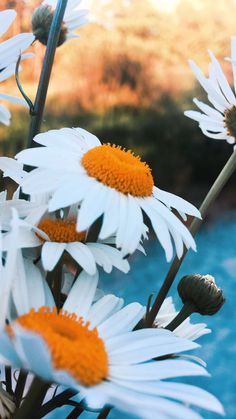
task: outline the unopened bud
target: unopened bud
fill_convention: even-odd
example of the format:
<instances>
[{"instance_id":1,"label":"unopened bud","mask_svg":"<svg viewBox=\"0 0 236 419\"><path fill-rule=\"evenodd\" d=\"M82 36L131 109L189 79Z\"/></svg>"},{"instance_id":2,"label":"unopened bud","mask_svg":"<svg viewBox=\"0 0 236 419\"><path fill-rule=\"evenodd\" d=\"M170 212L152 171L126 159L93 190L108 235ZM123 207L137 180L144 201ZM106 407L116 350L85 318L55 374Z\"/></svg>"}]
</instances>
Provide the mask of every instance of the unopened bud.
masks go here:
<instances>
[{"instance_id":1,"label":"unopened bud","mask_svg":"<svg viewBox=\"0 0 236 419\"><path fill-rule=\"evenodd\" d=\"M179 283L178 287L178 291L183 303L183 304L188 303L192 304L195 308L195 312L197 312L203 315L212 315L219 311L225 301L222 290L216 286L214 278L210 275L193 274L193 275L184 276Z\"/></svg>"},{"instance_id":2,"label":"unopened bud","mask_svg":"<svg viewBox=\"0 0 236 419\"><path fill-rule=\"evenodd\" d=\"M47 5L42 5L35 9L35 10L32 16L32 30L34 35L36 39L42 43L43 45L47 45L50 29L54 14L54 12L51 6ZM67 29L64 23L62 23L61 29L57 46L59 46L63 44L66 40Z\"/></svg>"}]
</instances>

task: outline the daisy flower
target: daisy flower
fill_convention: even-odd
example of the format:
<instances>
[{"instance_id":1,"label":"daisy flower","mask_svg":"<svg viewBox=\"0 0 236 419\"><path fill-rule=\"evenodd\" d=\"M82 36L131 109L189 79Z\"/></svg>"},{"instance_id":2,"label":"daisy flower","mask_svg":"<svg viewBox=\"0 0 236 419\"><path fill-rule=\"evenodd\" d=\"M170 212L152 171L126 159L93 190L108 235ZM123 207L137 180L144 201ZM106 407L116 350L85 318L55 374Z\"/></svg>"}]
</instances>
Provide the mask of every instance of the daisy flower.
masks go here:
<instances>
[{"instance_id":1,"label":"daisy flower","mask_svg":"<svg viewBox=\"0 0 236 419\"><path fill-rule=\"evenodd\" d=\"M116 246L126 254L131 254L136 250L142 238L144 226L143 212L147 215L158 238L166 254L166 258L169 262L173 255L172 238L179 258L183 253L184 245L195 250L195 242L187 228L171 210L173 207L186 220L185 214L200 217L199 211L192 205L183 199L156 187L149 166L131 152L112 144L101 144L97 137L80 128L73 129L66 128L58 130L53 130L36 136L34 140L41 145L45 146L22 151L16 157L18 162L37 167L24 177L21 183L24 192L30 194L49 192L53 196L49 202L49 211L54 211L75 204L79 204L79 208L76 228L78 232L86 230L103 214L102 225L98 238L102 240L112 235L116 235Z\"/></svg>"},{"instance_id":2,"label":"daisy flower","mask_svg":"<svg viewBox=\"0 0 236 419\"><path fill-rule=\"evenodd\" d=\"M211 330L207 328L205 323L192 324L189 317L180 324L173 332L176 335L193 341L206 334L211 333ZM164 301L157 315L154 323L156 327L164 328L177 316L178 312L175 308L172 297L167 297Z\"/></svg>"},{"instance_id":3,"label":"daisy flower","mask_svg":"<svg viewBox=\"0 0 236 419\"><path fill-rule=\"evenodd\" d=\"M75 31L88 22L87 15L89 10L80 9L79 7L82 0L68 0L59 37L58 46L62 44L67 40L73 38L79 38L79 36L73 31ZM37 8L33 14L32 19L32 26L33 32L35 36L39 41L45 45L47 45L48 38L51 24L53 17L58 1L56 0L44 0L41 5L41 6Z\"/></svg>"},{"instance_id":4,"label":"daisy flower","mask_svg":"<svg viewBox=\"0 0 236 419\"><path fill-rule=\"evenodd\" d=\"M138 417L150 419L156 416L160 418L172 417L181 419L185 417L196 419L202 417L190 409L189 404L223 414L223 408L214 396L195 386L172 382L162 381L171 378L187 376L208 375L204 367L180 358L161 360L153 360L155 358L196 348L198 345L188 340L177 337L171 332L163 329L145 329L133 331L134 327L144 315L146 309L136 302L123 307L123 300L111 295L105 296L93 304L98 278L89 276L84 271L73 286L61 311L51 307L44 307L24 313L0 332L0 352L3 362L30 371L46 381L57 383L77 390L91 408L102 408L106 403L123 411L134 414Z\"/></svg>"},{"instance_id":5,"label":"daisy flower","mask_svg":"<svg viewBox=\"0 0 236 419\"><path fill-rule=\"evenodd\" d=\"M120 251L106 243L94 242L86 242L86 232L78 233L75 228L76 224L69 212L67 219L57 219L54 214L46 214L46 209L45 205L37 205L35 209L35 203L28 202L28 207L32 206L32 209L20 224L20 232L17 244L18 248L29 248L42 246L40 255L44 269L48 271L52 271L66 251L77 263L84 270L91 275L95 274L97 265L101 266L107 274L112 271L113 266L126 274L129 270L129 264ZM4 250L8 249L10 245L9 239L9 235L5 234L3 240L3 246ZM14 200L10 201L5 201L3 205L3 215L10 207L9 202L14 208ZM19 200L16 200L16 208L19 207ZM21 210L28 209L26 204L25 204Z\"/></svg>"},{"instance_id":6,"label":"daisy flower","mask_svg":"<svg viewBox=\"0 0 236 419\"><path fill-rule=\"evenodd\" d=\"M0 82L4 81L10 77L15 74L15 67L19 56L25 49L29 47L34 40L34 36L30 33L23 33L12 37L7 40L0 43ZM0 12L0 36L2 36L8 29L14 20L16 16L16 11L9 9ZM9 110L2 105L0 105L0 122L6 125L9 125L11 116ZM13 103L26 105L25 100L11 95L0 93L0 99L8 100ZM23 58L27 58L32 55L26 54L21 56Z\"/></svg>"},{"instance_id":7,"label":"daisy flower","mask_svg":"<svg viewBox=\"0 0 236 419\"><path fill-rule=\"evenodd\" d=\"M218 61L209 49L209 53L211 60L209 67L209 78L205 77L197 65L191 60L189 62L192 70L203 89L206 91L210 105L204 103L195 98L192 100L196 104L200 111L186 111L184 115L198 122L201 130L207 137L219 140L225 140L230 144L234 144L236 140L236 99L235 95L236 83L236 37L233 37L231 44L231 59L234 82L234 92L231 88L226 78Z\"/></svg>"}]
</instances>

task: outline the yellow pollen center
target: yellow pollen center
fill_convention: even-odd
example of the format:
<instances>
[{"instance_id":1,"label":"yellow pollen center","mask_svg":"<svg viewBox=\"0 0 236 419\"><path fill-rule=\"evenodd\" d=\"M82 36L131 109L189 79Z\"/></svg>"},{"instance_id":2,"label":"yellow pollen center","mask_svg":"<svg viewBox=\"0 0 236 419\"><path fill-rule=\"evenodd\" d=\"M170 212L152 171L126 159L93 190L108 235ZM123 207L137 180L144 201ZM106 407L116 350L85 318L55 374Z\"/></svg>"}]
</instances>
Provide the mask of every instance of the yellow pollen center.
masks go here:
<instances>
[{"instance_id":1,"label":"yellow pollen center","mask_svg":"<svg viewBox=\"0 0 236 419\"><path fill-rule=\"evenodd\" d=\"M226 110L224 114L224 123L227 130L228 135L229 135L235 138L236 140L236 107L234 104L231 108Z\"/></svg>"},{"instance_id":2,"label":"yellow pollen center","mask_svg":"<svg viewBox=\"0 0 236 419\"><path fill-rule=\"evenodd\" d=\"M48 219L44 219L39 223L38 228L40 229L47 234L51 241L55 242L64 243L76 242L80 241L84 241L86 236L85 232L80 232L79 234L76 230L76 224L74 221L54 220Z\"/></svg>"},{"instance_id":3,"label":"yellow pollen center","mask_svg":"<svg viewBox=\"0 0 236 419\"><path fill-rule=\"evenodd\" d=\"M19 324L26 329L39 334L46 343L51 355L54 368L66 370L69 374L81 384L85 386L92 386L97 384L108 377L108 357L103 340L99 337L97 329L89 330L89 322L85 323L84 318L79 318L74 314L70 314L64 311L57 312L56 308L52 309L48 307L41 307L38 311L32 310L26 314L18 317L15 323ZM10 338L12 335L11 330L11 326L7 326Z\"/></svg>"},{"instance_id":4,"label":"yellow pollen center","mask_svg":"<svg viewBox=\"0 0 236 419\"><path fill-rule=\"evenodd\" d=\"M82 165L86 170L89 176L94 177L105 185L125 194L130 194L136 197L146 197L151 195L154 184L150 167L138 157L133 154L130 150L127 151L116 145L104 144L103 145L92 148L84 154L81 160Z\"/></svg>"}]
</instances>

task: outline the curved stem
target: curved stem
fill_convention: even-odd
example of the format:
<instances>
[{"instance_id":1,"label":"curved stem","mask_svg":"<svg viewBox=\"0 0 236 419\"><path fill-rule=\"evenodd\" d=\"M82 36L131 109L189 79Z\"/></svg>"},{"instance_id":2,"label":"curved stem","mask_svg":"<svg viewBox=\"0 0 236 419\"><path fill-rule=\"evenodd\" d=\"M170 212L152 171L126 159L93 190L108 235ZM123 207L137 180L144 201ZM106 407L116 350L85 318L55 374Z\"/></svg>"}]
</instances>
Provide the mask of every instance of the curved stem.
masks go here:
<instances>
[{"instance_id":1,"label":"curved stem","mask_svg":"<svg viewBox=\"0 0 236 419\"><path fill-rule=\"evenodd\" d=\"M183 305L183 306L179 313L178 312L177 316L164 328L171 331L173 331L181 324L192 314L196 311L194 304L187 302Z\"/></svg>"},{"instance_id":2,"label":"curved stem","mask_svg":"<svg viewBox=\"0 0 236 419\"><path fill-rule=\"evenodd\" d=\"M24 91L19 79L19 68L21 60L21 56L20 54L16 64L15 74L15 78L17 85L18 88L21 94L27 103L29 107L30 111L30 115L34 115L34 106L32 102L29 97L28 97Z\"/></svg>"},{"instance_id":3,"label":"curved stem","mask_svg":"<svg viewBox=\"0 0 236 419\"><path fill-rule=\"evenodd\" d=\"M177 273L180 268L188 249L185 249L183 255L179 260L176 256L158 293L151 309L147 315L144 323L146 327L151 327L162 304L172 285ZM236 150L235 150L220 173L216 180L209 191L204 200L200 208L200 210L203 220L204 219L210 206L216 199L223 188L236 169ZM202 223L201 219L194 219L190 227L190 231L194 237L199 229Z\"/></svg>"},{"instance_id":4,"label":"curved stem","mask_svg":"<svg viewBox=\"0 0 236 419\"><path fill-rule=\"evenodd\" d=\"M49 84L55 53L57 46L64 15L68 0L58 0L57 6L54 14L51 26L45 55L41 74L38 87L35 101L34 106L34 113L31 117L31 121L29 133L28 140L27 148L34 146L32 141L34 137L40 130L43 115L46 99Z\"/></svg>"}]
</instances>

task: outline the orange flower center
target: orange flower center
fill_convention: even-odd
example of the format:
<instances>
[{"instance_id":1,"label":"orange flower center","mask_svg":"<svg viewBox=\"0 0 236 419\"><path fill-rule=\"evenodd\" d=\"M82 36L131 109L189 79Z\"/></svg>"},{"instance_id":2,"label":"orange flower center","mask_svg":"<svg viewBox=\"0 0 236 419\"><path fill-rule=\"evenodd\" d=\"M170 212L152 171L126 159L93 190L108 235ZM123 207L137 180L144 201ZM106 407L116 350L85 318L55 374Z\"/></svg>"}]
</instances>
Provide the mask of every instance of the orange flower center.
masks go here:
<instances>
[{"instance_id":1,"label":"orange flower center","mask_svg":"<svg viewBox=\"0 0 236 419\"><path fill-rule=\"evenodd\" d=\"M84 241L86 236L85 232L80 232L79 234L76 230L76 224L74 221L54 220L49 219L45 219L39 223L38 228L40 229L47 234L51 241L55 242L64 243L76 242L80 241Z\"/></svg>"},{"instance_id":2,"label":"orange flower center","mask_svg":"<svg viewBox=\"0 0 236 419\"><path fill-rule=\"evenodd\" d=\"M104 144L103 145L92 148L84 154L81 160L82 165L86 170L89 176L94 177L105 185L125 194L130 194L136 197L146 197L151 195L154 184L150 167L138 157L133 154L130 150L127 151L116 145Z\"/></svg>"},{"instance_id":3,"label":"orange flower center","mask_svg":"<svg viewBox=\"0 0 236 419\"><path fill-rule=\"evenodd\" d=\"M19 324L26 329L39 334L46 343L51 355L54 368L66 370L69 374L81 384L85 386L92 386L97 384L108 377L108 357L103 340L99 336L96 328L90 330L88 321L86 324L83 318L79 318L75 315L61 310L58 314L56 308L52 309L48 307L41 307L38 311L32 310L26 314L18 317L15 323ZM11 337L11 330L9 334Z\"/></svg>"}]
</instances>

